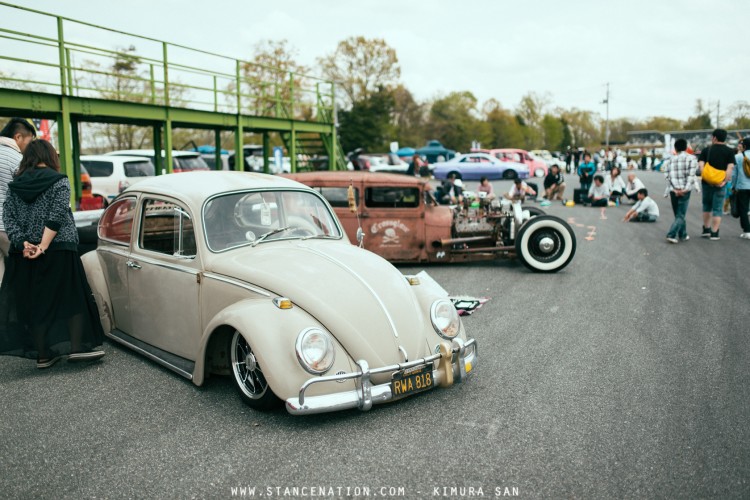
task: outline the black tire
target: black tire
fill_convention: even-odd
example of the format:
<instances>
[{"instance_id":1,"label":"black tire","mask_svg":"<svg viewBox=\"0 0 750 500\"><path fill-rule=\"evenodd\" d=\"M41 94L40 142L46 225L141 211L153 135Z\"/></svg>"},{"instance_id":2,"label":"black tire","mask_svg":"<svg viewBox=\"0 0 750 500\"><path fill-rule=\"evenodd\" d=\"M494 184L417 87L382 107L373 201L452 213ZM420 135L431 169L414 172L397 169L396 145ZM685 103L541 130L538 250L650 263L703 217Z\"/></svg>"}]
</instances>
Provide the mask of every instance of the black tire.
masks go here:
<instances>
[{"instance_id":1,"label":"black tire","mask_svg":"<svg viewBox=\"0 0 750 500\"><path fill-rule=\"evenodd\" d=\"M533 217L546 215L545 211L537 207L525 205L521 207L524 210L528 210L531 216Z\"/></svg>"},{"instance_id":2,"label":"black tire","mask_svg":"<svg viewBox=\"0 0 750 500\"><path fill-rule=\"evenodd\" d=\"M447 175L446 179L448 179L452 176L455 176L456 179L461 179L462 181L462 174L458 171L452 171Z\"/></svg>"},{"instance_id":3,"label":"black tire","mask_svg":"<svg viewBox=\"0 0 750 500\"><path fill-rule=\"evenodd\" d=\"M536 272L550 273L559 271L568 265L575 255L576 247L576 239L572 228L564 221L557 217L549 215L541 215L531 219L522 226L516 235L515 246L517 256L526 267Z\"/></svg>"},{"instance_id":4,"label":"black tire","mask_svg":"<svg viewBox=\"0 0 750 500\"><path fill-rule=\"evenodd\" d=\"M239 331L235 331L229 345L229 358L231 366L231 376L234 384L243 402L254 409L260 411L268 411L281 405L281 401L270 388L249 344Z\"/></svg>"},{"instance_id":5,"label":"black tire","mask_svg":"<svg viewBox=\"0 0 750 500\"><path fill-rule=\"evenodd\" d=\"M502 178L506 180L512 180L516 178L517 177L517 173L515 170L511 169L506 169L503 173Z\"/></svg>"}]
</instances>

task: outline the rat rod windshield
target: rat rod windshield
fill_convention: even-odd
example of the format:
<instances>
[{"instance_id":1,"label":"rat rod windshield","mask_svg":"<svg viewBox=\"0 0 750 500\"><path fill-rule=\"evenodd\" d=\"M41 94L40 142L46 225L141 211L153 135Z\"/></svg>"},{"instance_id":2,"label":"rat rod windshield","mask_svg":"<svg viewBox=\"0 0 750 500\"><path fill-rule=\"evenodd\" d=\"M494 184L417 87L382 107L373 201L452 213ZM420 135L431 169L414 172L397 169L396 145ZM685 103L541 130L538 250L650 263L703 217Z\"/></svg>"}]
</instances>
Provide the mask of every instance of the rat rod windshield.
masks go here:
<instances>
[{"instance_id":1,"label":"rat rod windshield","mask_svg":"<svg viewBox=\"0 0 750 500\"><path fill-rule=\"evenodd\" d=\"M227 193L212 197L204 204L203 215L204 231L209 249L214 252L219 252L242 246L283 239L342 238L342 232L334 216L325 202L315 192L291 190L258 190Z\"/></svg>"}]
</instances>

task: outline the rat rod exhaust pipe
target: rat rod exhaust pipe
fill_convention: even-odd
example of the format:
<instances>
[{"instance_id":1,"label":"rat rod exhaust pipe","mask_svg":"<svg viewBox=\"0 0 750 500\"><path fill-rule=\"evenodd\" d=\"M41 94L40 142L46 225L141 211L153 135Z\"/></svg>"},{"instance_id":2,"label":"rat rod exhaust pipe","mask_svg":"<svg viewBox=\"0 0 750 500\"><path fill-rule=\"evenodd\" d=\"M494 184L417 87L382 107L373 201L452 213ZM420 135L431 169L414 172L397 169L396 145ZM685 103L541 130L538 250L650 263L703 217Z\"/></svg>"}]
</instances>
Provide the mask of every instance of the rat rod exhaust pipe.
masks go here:
<instances>
[{"instance_id":1,"label":"rat rod exhaust pipe","mask_svg":"<svg viewBox=\"0 0 750 500\"><path fill-rule=\"evenodd\" d=\"M489 235L487 236L479 236L459 238L445 239L433 242L433 248L447 247L455 244L459 244L493 240L493 236Z\"/></svg>"}]
</instances>

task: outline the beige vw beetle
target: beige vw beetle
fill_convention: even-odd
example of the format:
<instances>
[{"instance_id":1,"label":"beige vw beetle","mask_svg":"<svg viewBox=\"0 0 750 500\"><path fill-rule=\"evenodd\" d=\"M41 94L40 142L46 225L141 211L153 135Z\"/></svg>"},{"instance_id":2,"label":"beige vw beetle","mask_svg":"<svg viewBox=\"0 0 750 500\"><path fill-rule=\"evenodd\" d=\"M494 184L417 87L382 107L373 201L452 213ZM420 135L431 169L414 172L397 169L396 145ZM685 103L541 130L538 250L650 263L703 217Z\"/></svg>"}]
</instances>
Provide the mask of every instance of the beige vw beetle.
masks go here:
<instances>
[{"instance_id":1,"label":"beige vw beetle","mask_svg":"<svg viewBox=\"0 0 750 500\"><path fill-rule=\"evenodd\" d=\"M243 400L255 409L266 410L284 401L291 414L308 414L355 408L368 411L373 405L462 381L476 367L476 342L467 338L461 321L443 289L425 274L405 276L379 256L350 244L328 203L317 192L291 180L259 174L232 172L200 172L153 177L127 189L106 209L98 225L98 249L82 257L99 308L105 333L111 338L200 385L211 374L230 375Z\"/></svg>"}]
</instances>

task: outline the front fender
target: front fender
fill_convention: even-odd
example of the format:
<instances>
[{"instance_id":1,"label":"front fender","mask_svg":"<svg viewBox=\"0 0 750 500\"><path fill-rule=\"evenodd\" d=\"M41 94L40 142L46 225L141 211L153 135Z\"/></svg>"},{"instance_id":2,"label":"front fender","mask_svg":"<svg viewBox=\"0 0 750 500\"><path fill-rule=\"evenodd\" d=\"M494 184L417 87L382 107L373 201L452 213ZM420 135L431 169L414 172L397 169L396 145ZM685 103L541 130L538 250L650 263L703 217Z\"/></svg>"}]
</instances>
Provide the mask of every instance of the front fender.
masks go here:
<instances>
[{"instance_id":1,"label":"front fender","mask_svg":"<svg viewBox=\"0 0 750 500\"><path fill-rule=\"evenodd\" d=\"M112 314L111 300L97 251L92 251L83 255L81 258L89 285L94 296L98 309L100 321L104 332L109 333L114 327L114 322Z\"/></svg>"},{"instance_id":2,"label":"front fender","mask_svg":"<svg viewBox=\"0 0 750 500\"><path fill-rule=\"evenodd\" d=\"M201 386L205 378L205 362L207 349L212 336L223 327L228 327L241 333L251 346L269 385L275 394L282 399L297 396L302 384L310 378L316 377L303 369L296 357L295 344L298 335L303 329L314 326L326 330L323 326L305 311L295 305L292 309L283 310L276 307L271 300L247 299L237 302L223 309L211 319L203 333L193 375L193 383ZM339 371L351 372L357 369L349 355L332 335L336 352L335 361L332 367L325 375L332 375ZM327 394L354 389L354 384L351 380L344 383L334 382L315 384L316 393Z\"/></svg>"}]
</instances>

